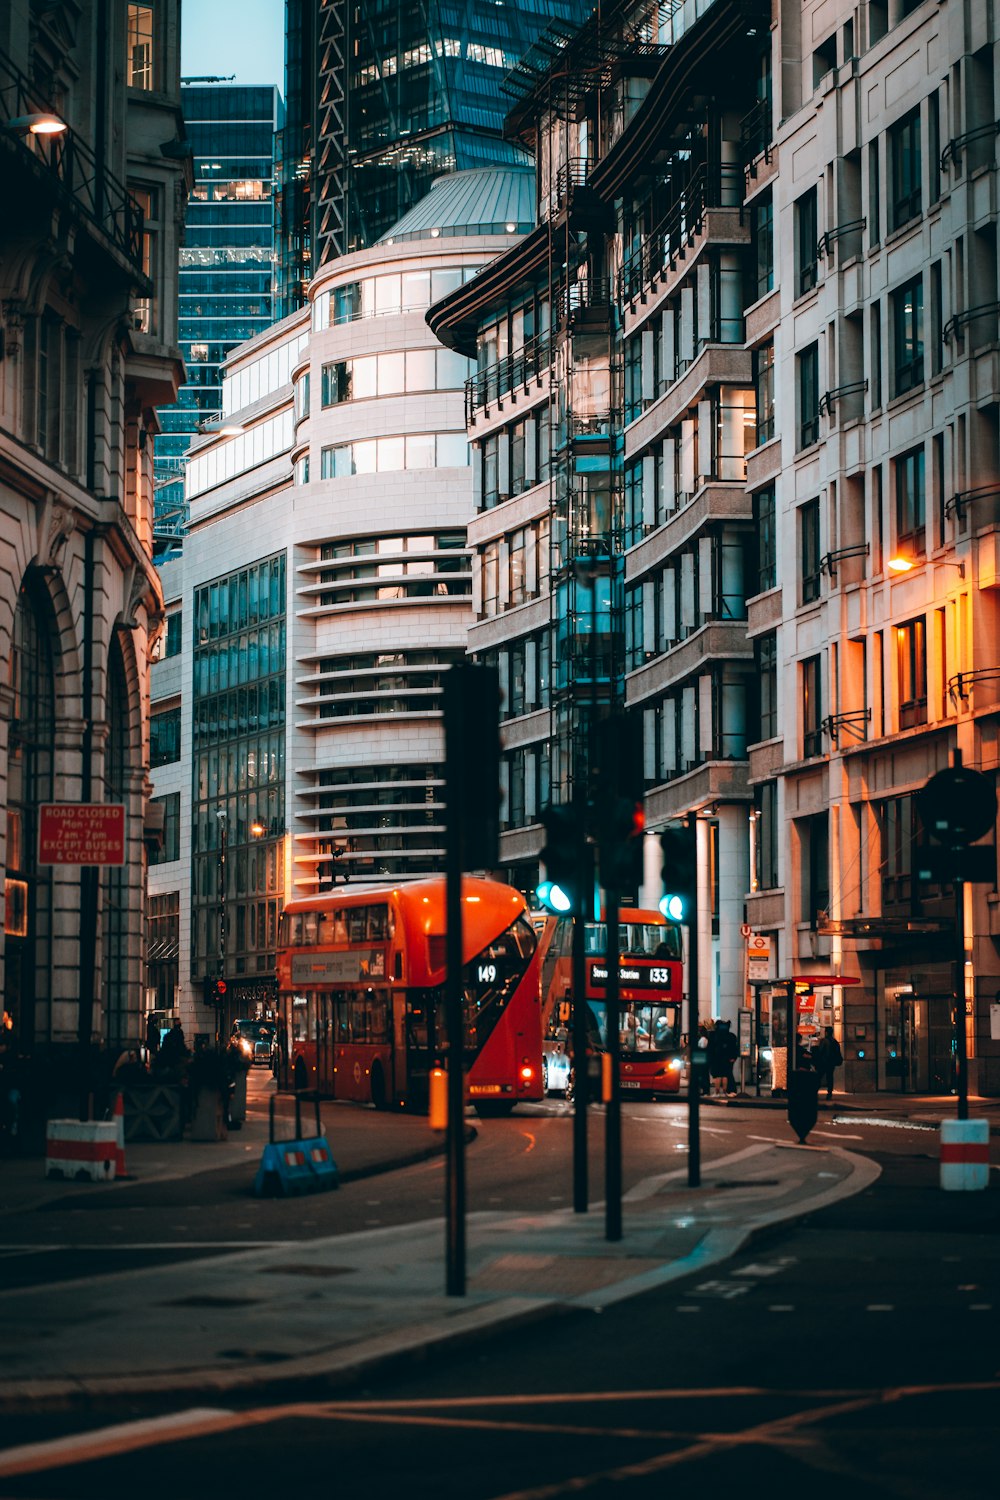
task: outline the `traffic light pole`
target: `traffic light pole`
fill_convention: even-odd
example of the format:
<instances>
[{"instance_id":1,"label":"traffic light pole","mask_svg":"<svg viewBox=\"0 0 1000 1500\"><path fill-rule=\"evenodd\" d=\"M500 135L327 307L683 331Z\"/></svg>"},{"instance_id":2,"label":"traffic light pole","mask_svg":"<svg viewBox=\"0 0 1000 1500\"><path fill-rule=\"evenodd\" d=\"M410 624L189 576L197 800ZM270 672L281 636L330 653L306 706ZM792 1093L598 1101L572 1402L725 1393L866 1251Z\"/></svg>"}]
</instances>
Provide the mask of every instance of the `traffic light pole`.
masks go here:
<instances>
[{"instance_id":1,"label":"traffic light pole","mask_svg":"<svg viewBox=\"0 0 1000 1500\"><path fill-rule=\"evenodd\" d=\"M604 895L606 910L606 966L607 970L606 1009L606 1034L610 1066L609 1097L606 1101L606 1153L605 1176L606 1220L605 1237L609 1242L622 1239L622 1178L620 1092L619 1086L620 1052L619 1002L620 996L619 953L619 895L616 890L605 888Z\"/></svg>"},{"instance_id":2,"label":"traffic light pole","mask_svg":"<svg viewBox=\"0 0 1000 1500\"><path fill-rule=\"evenodd\" d=\"M964 881L957 878L953 881L955 940L955 1023L957 1058L957 1119L968 1120L968 1068L965 987L965 922Z\"/></svg>"},{"instance_id":3,"label":"traffic light pole","mask_svg":"<svg viewBox=\"0 0 1000 1500\"><path fill-rule=\"evenodd\" d=\"M688 1184L691 1188L701 1185L700 1138L700 1100L702 1071L708 1067L707 1053L698 1047L699 993L697 911L689 927L688 958L689 1067L689 1088L688 1093L689 1119Z\"/></svg>"},{"instance_id":4,"label":"traffic light pole","mask_svg":"<svg viewBox=\"0 0 1000 1500\"><path fill-rule=\"evenodd\" d=\"M573 917L571 966L573 1006L572 1027L573 1064L575 1077L573 1139L573 1200L575 1213L588 1212L587 1099L589 1088L589 1067L587 1053L587 1022L585 944L585 915L581 900ZM581 872L581 889L592 888L593 882L588 846L587 870Z\"/></svg>"}]
</instances>

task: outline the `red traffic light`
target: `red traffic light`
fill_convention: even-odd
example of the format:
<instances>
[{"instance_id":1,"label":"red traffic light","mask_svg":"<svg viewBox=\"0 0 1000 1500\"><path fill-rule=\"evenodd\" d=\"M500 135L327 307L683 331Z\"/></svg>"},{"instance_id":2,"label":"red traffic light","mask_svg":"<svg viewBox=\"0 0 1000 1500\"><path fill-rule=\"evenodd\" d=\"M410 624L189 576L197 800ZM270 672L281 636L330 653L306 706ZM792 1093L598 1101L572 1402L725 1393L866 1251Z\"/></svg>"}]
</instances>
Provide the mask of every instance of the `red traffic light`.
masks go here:
<instances>
[{"instance_id":1,"label":"red traffic light","mask_svg":"<svg viewBox=\"0 0 1000 1500\"><path fill-rule=\"evenodd\" d=\"M227 992L227 982L223 979L217 979L215 982L215 992L219 997L224 996Z\"/></svg>"}]
</instances>

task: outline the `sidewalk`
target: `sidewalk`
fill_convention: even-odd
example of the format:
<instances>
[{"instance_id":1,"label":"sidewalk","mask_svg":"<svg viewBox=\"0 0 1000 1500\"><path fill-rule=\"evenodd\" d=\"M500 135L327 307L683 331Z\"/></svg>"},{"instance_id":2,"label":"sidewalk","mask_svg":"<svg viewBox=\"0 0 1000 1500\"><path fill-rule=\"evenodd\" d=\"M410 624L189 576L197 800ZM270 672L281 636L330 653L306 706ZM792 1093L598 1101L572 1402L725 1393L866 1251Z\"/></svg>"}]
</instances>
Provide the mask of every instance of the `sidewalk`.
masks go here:
<instances>
[{"instance_id":1,"label":"sidewalk","mask_svg":"<svg viewBox=\"0 0 1000 1500\"><path fill-rule=\"evenodd\" d=\"M585 1216L565 1210L536 1214L479 1213L467 1219L467 1291L464 1297L445 1296L445 1230L441 1221L300 1242L269 1243L83 1280L4 1290L0 1255L0 1411L37 1409L39 1405L139 1396L223 1399L263 1386L316 1393L354 1380L391 1360L574 1308L598 1308L713 1265L733 1254L767 1226L796 1218L869 1186L880 1174L875 1163L833 1144L798 1147L783 1117L776 1113L756 1127L774 1139L755 1140L703 1168L701 1188L687 1188L687 1164L637 1185L623 1200L623 1237L606 1241L603 1205L594 1202ZM424 1120L331 1105L324 1108L324 1123L344 1184L442 1151ZM136 1184L149 1185L245 1163L251 1180L267 1135L266 1113L258 1110L224 1143L127 1146L127 1167ZM85 1184L45 1181L43 1161L4 1162L0 1178L0 1239L4 1217L92 1194L114 1194L126 1208L133 1183ZM906 1113L924 1119L954 1116L952 1101L909 1099ZM886 1115L885 1099L834 1099L833 1111ZM1000 1101L976 1101L972 1111L1000 1119ZM737 1101L717 1100L712 1107L732 1107Z\"/></svg>"}]
</instances>

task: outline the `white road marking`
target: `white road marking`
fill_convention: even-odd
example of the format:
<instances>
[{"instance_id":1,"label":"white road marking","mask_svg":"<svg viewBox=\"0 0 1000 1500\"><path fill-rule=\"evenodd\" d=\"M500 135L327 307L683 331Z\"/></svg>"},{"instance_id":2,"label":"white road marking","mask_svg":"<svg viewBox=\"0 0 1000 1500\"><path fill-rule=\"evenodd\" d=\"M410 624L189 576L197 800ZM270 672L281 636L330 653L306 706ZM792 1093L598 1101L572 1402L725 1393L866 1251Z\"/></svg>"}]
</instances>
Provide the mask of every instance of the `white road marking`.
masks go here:
<instances>
[{"instance_id":1,"label":"white road marking","mask_svg":"<svg viewBox=\"0 0 1000 1500\"><path fill-rule=\"evenodd\" d=\"M768 1309L769 1312L780 1313L791 1313L795 1311L794 1304L771 1304Z\"/></svg>"},{"instance_id":2,"label":"white road marking","mask_svg":"<svg viewBox=\"0 0 1000 1500\"><path fill-rule=\"evenodd\" d=\"M894 1310L894 1305L890 1304L868 1304L865 1311L874 1312L889 1312Z\"/></svg>"},{"instance_id":3,"label":"white road marking","mask_svg":"<svg viewBox=\"0 0 1000 1500\"><path fill-rule=\"evenodd\" d=\"M811 1134L839 1140L863 1140L864 1136L855 1134L847 1134L839 1132L832 1132L817 1130L812 1130Z\"/></svg>"}]
</instances>

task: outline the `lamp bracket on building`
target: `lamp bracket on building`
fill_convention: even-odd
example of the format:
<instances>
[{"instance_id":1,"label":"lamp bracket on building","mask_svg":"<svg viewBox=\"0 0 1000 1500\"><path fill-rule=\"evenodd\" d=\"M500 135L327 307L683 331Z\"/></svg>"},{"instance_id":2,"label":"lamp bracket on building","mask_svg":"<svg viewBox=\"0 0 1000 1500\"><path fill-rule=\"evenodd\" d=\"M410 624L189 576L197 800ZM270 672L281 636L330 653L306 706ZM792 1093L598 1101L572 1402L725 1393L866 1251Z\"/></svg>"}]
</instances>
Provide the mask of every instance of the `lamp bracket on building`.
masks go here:
<instances>
[{"instance_id":1,"label":"lamp bracket on building","mask_svg":"<svg viewBox=\"0 0 1000 1500\"><path fill-rule=\"evenodd\" d=\"M1000 680L1000 666L980 668L955 674L948 679L947 688L949 696L952 700L966 700L969 696L970 689L980 682L995 681Z\"/></svg>"},{"instance_id":2,"label":"lamp bracket on building","mask_svg":"<svg viewBox=\"0 0 1000 1500\"><path fill-rule=\"evenodd\" d=\"M872 715L871 707L863 709L832 714L823 719L821 726L828 734L835 745L838 741L838 736L841 731L848 733L859 743L866 738L864 726L871 721Z\"/></svg>"},{"instance_id":3,"label":"lamp bracket on building","mask_svg":"<svg viewBox=\"0 0 1000 1500\"><path fill-rule=\"evenodd\" d=\"M946 500L944 506L944 515L954 514L958 523L963 524L965 507L978 499L995 498L1000 498L1000 485L993 483L972 488L962 492L958 492Z\"/></svg>"},{"instance_id":4,"label":"lamp bracket on building","mask_svg":"<svg viewBox=\"0 0 1000 1500\"><path fill-rule=\"evenodd\" d=\"M966 309L953 315L943 326L941 337L943 341L949 342L954 338L959 338L964 328L981 318L995 318L1000 311L1000 303L992 302Z\"/></svg>"},{"instance_id":5,"label":"lamp bracket on building","mask_svg":"<svg viewBox=\"0 0 1000 1500\"><path fill-rule=\"evenodd\" d=\"M940 156L940 169L945 172L951 162L956 168L960 166L961 153L968 144L976 140L988 138L1000 133L1000 120L984 124L951 139L942 150Z\"/></svg>"},{"instance_id":6,"label":"lamp bracket on building","mask_svg":"<svg viewBox=\"0 0 1000 1500\"><path fill-rule=\"evenodd\" d=\"M816 252L817 259L822 258L828 254L835 241L852 233L859 233L866 228L866 219L862 217L853 221L847 222L825 232L817 241Z\"/></svg>"},{"instance_id":7,"label":"lamp bracket on building","mask_svg":"<svg viewBox=\"0 0 1000 1500\"><path fill-rule=\"evenodd\" d=\"M867 557L869 553L869 544L865 542L851 545L830 551L821 558L819 566L820 573L827 573L832 581L836 581L836 564L841 560L854 557Z\"/></svg>"},{"instance_id":8,"label":"lamp bracket on building","mask_svg":"<svg viewBox=\"0 0 1000 1500\"><path fill-rule=\"evenodd\" d=\"M818 408L820 412L832 417L837 400L849 395L866 393L868 389L868 380L864 380L848 383L823 393L819 399Z\"/></svg>"}]
</instances>

